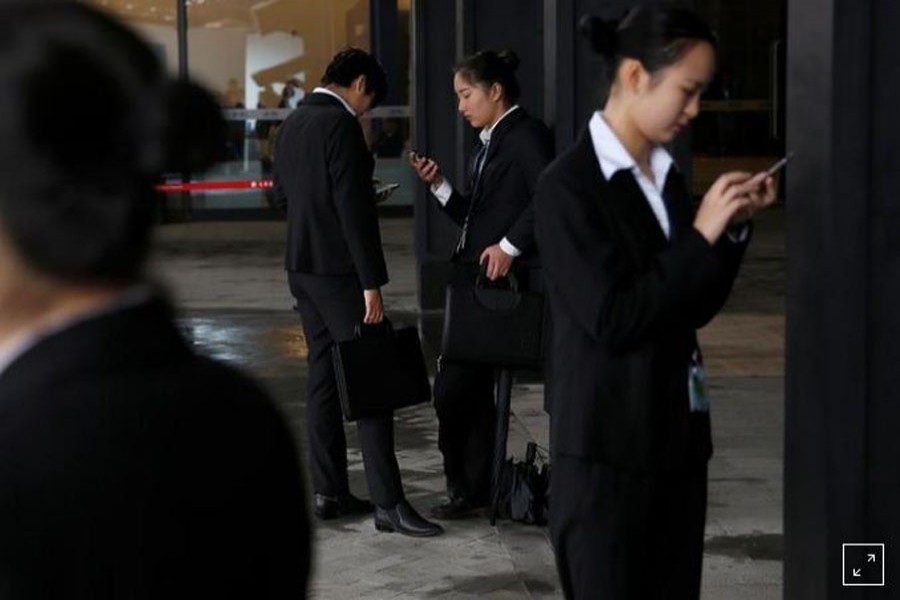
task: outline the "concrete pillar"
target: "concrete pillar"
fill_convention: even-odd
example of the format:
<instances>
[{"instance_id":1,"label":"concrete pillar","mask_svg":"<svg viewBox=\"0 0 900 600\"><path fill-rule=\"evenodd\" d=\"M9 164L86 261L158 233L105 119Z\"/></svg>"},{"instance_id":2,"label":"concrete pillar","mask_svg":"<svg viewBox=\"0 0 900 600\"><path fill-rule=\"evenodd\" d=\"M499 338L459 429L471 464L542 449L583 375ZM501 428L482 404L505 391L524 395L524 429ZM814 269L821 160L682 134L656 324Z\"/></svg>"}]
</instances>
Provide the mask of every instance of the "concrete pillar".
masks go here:
<instances>
[{"instance_id":1,"label":"concrete pillar","mask_svg":"<svg viewBox=\"0 0 900 600\"><path fill-rule=\"evenodd\" d=\"M900 102L900 4L890 0L863 2L859 0L790 0L788 8L787 147L797 155L788 172L787 193L788 282L785 473L785 547L784 598L794 600L900 597L900 310L900 201L895 184L900 160L900 130L897 113ZM843 543L885 543L887 587L843 587Z\"/></svg>"}]
</instances>

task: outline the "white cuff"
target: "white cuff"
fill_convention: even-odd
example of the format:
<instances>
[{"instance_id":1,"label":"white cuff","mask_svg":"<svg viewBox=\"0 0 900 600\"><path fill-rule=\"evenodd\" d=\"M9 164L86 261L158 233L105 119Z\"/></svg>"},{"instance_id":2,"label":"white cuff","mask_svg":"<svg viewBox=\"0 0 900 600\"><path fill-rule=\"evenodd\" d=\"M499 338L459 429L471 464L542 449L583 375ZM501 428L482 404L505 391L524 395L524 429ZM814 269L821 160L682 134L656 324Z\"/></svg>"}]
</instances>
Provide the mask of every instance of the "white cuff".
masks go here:
<instances>
[{"instance_id":1,"label":"white cuff","mask_svg":"<svg viewBox=\"0 0 900 600\"><path fill-rule=\"evenodd\" d=\"M749 225L745 223L739 228L741 229L727 231L727 235L729 239L732 243L742 243L746 241L748 237L749 233Z\"/></svg>"},{"instance_id":2,"label":"white cuff","mask_svg":"<svg viewBox=\"0 0 900 600\"><path fill-rule=\"evenodd\" d=\"M515 258L521 255L521 251L509 242L508 238L504 237L500 242L499 245L502 251L508 255Z\"/></svg>"},{"instance_id":3,"label":"white cuff","mask_svg":"<svg viewBox=\"0 0 900 600\"><path fill-rule=\"evenodd\" d=\"M440 203L443 206L447 204L453 193L453 187L445 177L439 187L431 186L431 191Z\"/></svg>"}]
</instances>

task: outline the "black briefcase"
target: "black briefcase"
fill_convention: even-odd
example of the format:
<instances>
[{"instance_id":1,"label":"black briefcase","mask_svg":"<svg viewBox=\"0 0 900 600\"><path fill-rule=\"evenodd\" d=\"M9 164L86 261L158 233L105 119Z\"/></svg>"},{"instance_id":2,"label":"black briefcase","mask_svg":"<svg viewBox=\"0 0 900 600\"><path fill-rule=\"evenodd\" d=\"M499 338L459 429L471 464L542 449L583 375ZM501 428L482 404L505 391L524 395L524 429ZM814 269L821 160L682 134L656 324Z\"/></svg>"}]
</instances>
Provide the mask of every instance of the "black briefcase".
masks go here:
<instances>
[{"instance_id":1,"label":"black briefcase","mask_svg":"<svg viewBox=\"0 0 900 600\"><path fill-rule=\"evenodd\" d=\"M485 278L480 273L473 286L451 284L446 291L445 315L441 349L442 359L458 362L518 368L539 369L542 365L542 342L544 303L543 297L540 293L519 291L515 278L511 274L507 277L508 287L504 288L488 285Z\"/></svg>"},{"instance_id":2,"label":"black briefcase","mask_svg":"<svg viewBox=\"0 0 900 600\"><path fill-rule=\"evenodd\" d=\"M360 418L384 416L389 415L396 409L430 401L431 391L427 370L417 328L405 327L395 330L386 318L380 325L360 325L354 339L336 343L332 348L332 357L341 407L346 421L354 421Z\"/></svg>"}]
</instances>

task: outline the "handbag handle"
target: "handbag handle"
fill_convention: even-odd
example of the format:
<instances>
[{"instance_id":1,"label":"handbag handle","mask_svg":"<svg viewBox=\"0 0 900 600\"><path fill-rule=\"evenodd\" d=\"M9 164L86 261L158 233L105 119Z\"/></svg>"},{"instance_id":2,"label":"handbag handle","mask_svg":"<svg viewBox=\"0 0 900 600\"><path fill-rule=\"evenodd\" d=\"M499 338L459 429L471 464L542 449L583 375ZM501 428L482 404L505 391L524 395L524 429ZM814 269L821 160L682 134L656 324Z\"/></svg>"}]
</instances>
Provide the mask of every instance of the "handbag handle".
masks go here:
<instances>
[{"instance_id":1,"label":"handbag handle","mask_svg":"<svg viewBox=\"0 0 900 600\"><path fill-rule=\"evenodd\" d=\"M354 329L354 339L360 339L365 335L370 336L376 334L385 336L394 334L394 329L390 320L385 316L380 323L374 324L366 324L361 322L357 324Z\"/></svg>"},{"instance_id":2,"label":"handbag handle","mask_svg":"<svg viewBox=\"0 0 900 600\"><path fill-rule=\"evenodd\" d=\"M475 281L475 287L481 287L485 288L490 287L497 287L487 277L487 261L480 263L478 272ZM511 270L501 279L505 279L508 283L510 291L518 292L518 280Z\"/></svg>"}]
</instances>

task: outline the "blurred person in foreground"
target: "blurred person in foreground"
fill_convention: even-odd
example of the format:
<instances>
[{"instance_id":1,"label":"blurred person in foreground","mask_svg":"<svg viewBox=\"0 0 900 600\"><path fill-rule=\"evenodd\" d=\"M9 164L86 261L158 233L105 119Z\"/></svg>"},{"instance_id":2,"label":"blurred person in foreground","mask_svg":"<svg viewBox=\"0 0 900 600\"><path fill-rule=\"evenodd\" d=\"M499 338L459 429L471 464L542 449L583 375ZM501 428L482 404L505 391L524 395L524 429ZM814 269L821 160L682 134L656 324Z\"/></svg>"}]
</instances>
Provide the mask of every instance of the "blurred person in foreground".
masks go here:
<instances>
[{"instance_id":1,"label":"blurred person in foreground","mask_svg":"<svg viewBox=\"0 0 900 600\"><path fill-rule=\"evenodd\" d=\"M0 201L0 598L304 598L309 566L309 527L295 445L280 415L256 384L231 369L194 354L177 331L170 306L143 274L154 213L153 185L158 172L203 169L224 142L224 126L212 97L190 83L169 81L150 48L113 19L75 2L29 0L0 3ZM63 112L54 97L62 85L72 99Z\"/></svg>"}]
</instances>

